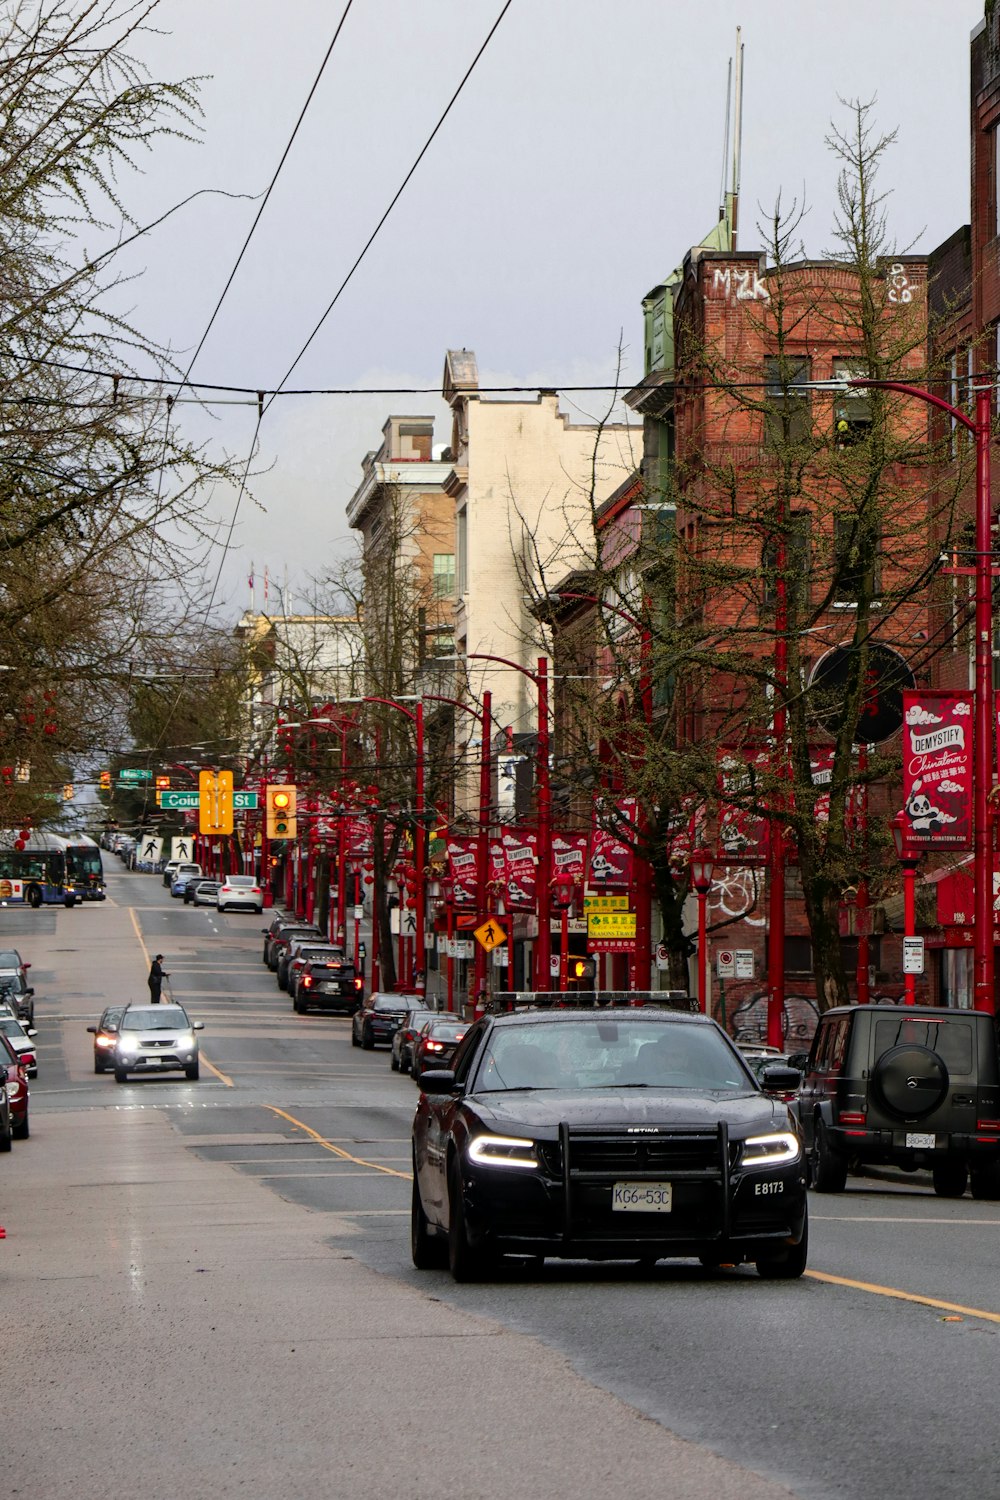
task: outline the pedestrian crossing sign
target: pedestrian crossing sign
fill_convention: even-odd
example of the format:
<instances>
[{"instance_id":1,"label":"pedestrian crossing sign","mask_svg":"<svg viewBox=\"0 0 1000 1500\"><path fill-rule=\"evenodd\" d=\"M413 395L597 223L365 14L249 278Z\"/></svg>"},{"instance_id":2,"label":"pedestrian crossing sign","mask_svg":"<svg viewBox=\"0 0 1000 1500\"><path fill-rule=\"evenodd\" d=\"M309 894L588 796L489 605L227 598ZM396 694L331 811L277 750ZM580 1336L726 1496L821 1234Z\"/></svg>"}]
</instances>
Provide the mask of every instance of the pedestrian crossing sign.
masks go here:
<instances>
[{"instance_id":1,"label":"pedestrian crossing sign","mask_svg":"<svg viewBox=\"0 0 1000 1500\"><path fill-rule=\"evenodd\" d=\"M474 936L488 953L497 947L506 942L506 933L498 920L490 917L474 930Z\"/></svg>"}]
</instances>

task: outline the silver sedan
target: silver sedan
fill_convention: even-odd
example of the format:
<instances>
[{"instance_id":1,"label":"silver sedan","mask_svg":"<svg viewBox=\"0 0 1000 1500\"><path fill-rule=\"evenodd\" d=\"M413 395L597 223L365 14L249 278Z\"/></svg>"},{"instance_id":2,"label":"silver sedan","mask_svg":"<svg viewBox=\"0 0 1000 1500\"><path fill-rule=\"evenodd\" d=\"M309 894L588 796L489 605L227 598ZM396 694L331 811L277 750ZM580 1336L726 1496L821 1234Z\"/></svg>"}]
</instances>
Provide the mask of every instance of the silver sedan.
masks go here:
<instances>
[{"instance_id":1,"label":"silver sedan","mask_svg":"<svg viewBox=\"0 0 1000 1500\"><path fill-rule=\"evenodd\" d=\"M259 913L263 910L263 892L261 886L251 875L230 875L221 884L216 896L217 909L221 912L231 909L248 910Z\"/></svg>"}]
</instances>

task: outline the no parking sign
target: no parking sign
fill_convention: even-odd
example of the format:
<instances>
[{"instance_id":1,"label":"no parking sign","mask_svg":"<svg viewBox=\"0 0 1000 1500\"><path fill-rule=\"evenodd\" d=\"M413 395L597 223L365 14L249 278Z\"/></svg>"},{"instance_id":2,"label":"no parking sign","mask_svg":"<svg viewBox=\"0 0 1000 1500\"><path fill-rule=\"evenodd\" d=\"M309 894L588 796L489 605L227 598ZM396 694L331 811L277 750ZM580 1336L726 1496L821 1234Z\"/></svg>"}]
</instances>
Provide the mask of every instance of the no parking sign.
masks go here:
<instances>
[{"instance_id":1,"label":"no parking sign","mask_svg":"<svg viewBox=\"0 0 1000 1500\"><path fill-rule=\"evenodd\" d=\"M735 978L736 968L736 958L733 950L719 950L717 954L717 974L720 979Z\"/></svg>"}]
</instances>

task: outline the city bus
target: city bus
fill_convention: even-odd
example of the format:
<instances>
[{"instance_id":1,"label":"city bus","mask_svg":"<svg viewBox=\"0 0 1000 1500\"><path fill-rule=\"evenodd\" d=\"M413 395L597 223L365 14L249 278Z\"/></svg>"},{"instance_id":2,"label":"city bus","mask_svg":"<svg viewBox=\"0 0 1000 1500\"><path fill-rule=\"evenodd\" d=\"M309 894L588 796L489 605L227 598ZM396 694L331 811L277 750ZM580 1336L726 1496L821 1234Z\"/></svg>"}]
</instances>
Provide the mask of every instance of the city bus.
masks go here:
<instances>
[{"instance_id":1,"label":"city bus","mask_svg":"<svg viewBox=\"0 0 1000 1500\"><path fill-rule=\"evenodd\" d=\"M106 894L100 850L94 841L80 834L68 839L53 833L33 831L22 850L14 847L16 835L8 831L0 836L0 905L27 904L36 908L46 904L74 905L79 900L105 900Z\"/></svg>"}]
</instances>

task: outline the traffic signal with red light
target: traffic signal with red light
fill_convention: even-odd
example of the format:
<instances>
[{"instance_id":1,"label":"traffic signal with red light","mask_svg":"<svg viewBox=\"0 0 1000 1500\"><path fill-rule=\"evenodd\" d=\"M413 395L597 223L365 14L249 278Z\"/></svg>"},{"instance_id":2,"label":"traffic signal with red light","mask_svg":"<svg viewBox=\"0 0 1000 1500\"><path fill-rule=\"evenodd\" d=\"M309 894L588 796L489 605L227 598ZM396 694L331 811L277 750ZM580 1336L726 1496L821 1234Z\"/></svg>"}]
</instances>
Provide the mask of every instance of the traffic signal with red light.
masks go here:
<instances>
[{"instance_id":1,"label":"traffic signal with red light","mask_svg":"<svg viewBox=\"0 0 1000 1500\"><path fill-rule=\"evenodd\" d=\"M171 783L170 777L165 775L160 775L155 778L155 788L158 790L166 790L170 789Z\"/></svg>"},{"instance_id":2,"label":"traffic signal with red light","mask_svg":"<svg viewBox=\"0 0 1000 1500\"><path fill-rule=\"evenodd\" d=\"M268 838L272 840L286 840L295 838L297 829L296 812L296 787L290 784L269 785L266 789L266 825Z\"/></svg>"},{"instance_id":3,"label":"traffic signal with red light","mask_svg":"<svg viewBox=\"0 0 1000 1500\"><path fill-rule=\"evenodd\" d=\"M587 988L592 986L596 978L596 959L592 957L570 959L569 967L569 978L571 983L580 988Z\"/></svg>"},{"instance_id":4,"label":"traffic signal with red light","mask_svg":"<svg viewBox=\"0 0 1000 1500\"><path fill-rule=\"evenodd\" d=\"M101 789L110 789L112 784L111 779L111 770L103 770L100 772L99 783Z\"/></svg>"}]
</instances>

